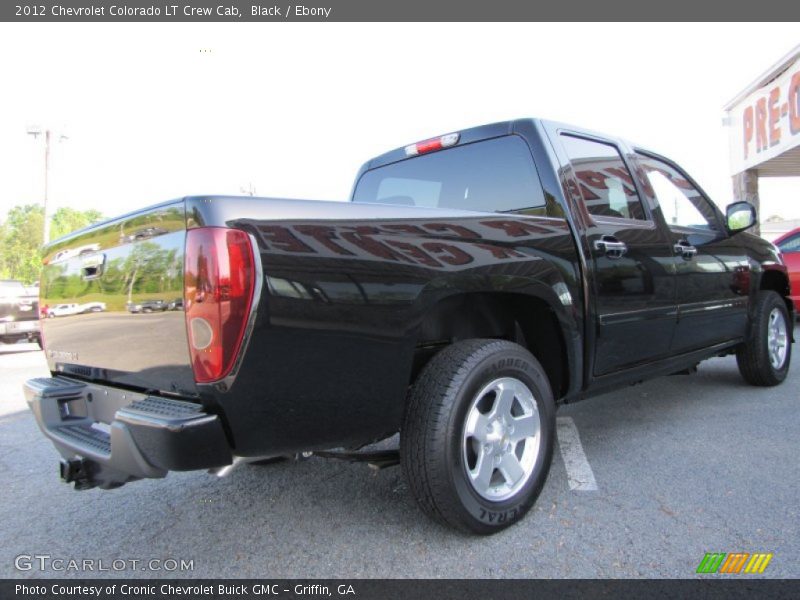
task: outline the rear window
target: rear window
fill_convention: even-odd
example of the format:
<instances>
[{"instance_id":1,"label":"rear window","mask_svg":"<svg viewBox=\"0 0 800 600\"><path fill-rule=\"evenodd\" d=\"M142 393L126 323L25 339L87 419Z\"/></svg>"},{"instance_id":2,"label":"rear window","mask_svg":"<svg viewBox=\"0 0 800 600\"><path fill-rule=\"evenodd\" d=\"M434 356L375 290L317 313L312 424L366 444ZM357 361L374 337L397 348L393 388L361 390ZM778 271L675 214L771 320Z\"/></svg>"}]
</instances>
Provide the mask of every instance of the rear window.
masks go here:
<instances>
[{"instance_id":1,"label":"rear window","mask_svg":"<svg viewBox=\"0 0 800 600\"><path fill-rule=\"evenodd\" d=\"M18 281L0 281L0 298L13 298L22 297L27 295L26 291L22 283Z\"/></svg>"},{"instance_id":2,"label":"rear window","mask_svg":"<svg viewBox=\"0 0 800 600\"><path fill-rule=\"evenodd\" d=\"M517 136L508 136L474 143L424 155L367 171L358 182L352 201L362 203L376 203L435 208L453 208L489 212L503 212L541 207L545 206L544 194L527 144Z\"/></svg>"}]
</instances>

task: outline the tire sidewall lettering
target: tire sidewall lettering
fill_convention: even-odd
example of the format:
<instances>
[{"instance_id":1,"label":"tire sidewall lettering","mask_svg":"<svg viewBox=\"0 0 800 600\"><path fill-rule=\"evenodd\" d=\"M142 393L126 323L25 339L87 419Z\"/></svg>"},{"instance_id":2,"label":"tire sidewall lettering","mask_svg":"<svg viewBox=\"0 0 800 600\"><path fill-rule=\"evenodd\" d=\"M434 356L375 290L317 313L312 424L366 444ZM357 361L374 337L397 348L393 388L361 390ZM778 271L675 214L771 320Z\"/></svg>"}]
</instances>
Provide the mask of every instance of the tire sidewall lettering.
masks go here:
<instances>
[{"instance_id":1,"label":"tire sidewall lettering","mask_svg":"<svg viewBox=\"0 0 800 600\"><path fill-rule=\"evenodd\" d=\"M490 527L505 526L517 520L526 512L523 508L528 504L532 504L537 494L530 498L530 492L535 487L542 488L542 470L548 468L550 459L548 448L552 448L552 433L546 425L541 428L542 435L541 448L532 477L515 496L502 502L490 502L480 497L470 484L463 461L461 445L466 414L475 395L489 381L503 376L514 377L527 385L533 393L543 420L552 418L552 400L548 403L544 399L546 393L540 384L541 375L524 357L507 355L494 358L491 362L480 364L468 374L462 387L457 394L455 401L458 405L451 426L450 444L448 448L452 475L451 483L469 515Z\"/></svg>"},{"instance_id":2,"label":"tire sidewall lettering","mask_svg":"<svg viewBox=\"0 0 800 600\"><path fill-rule=\"evenodd\" d=\"M791 329L788 316L788 312L783 304L779 302L770 302L765 307L762 316L762 323L761 342L766 362L775 375L783 379L790 366L790 361L791 343L787 342L788 346L786 356L782 365L780 368L776 368L770 363L769 348L769 321L772 310L777 308L783 320L787 336L791 336Z\"/></svg>"}]
</instances>

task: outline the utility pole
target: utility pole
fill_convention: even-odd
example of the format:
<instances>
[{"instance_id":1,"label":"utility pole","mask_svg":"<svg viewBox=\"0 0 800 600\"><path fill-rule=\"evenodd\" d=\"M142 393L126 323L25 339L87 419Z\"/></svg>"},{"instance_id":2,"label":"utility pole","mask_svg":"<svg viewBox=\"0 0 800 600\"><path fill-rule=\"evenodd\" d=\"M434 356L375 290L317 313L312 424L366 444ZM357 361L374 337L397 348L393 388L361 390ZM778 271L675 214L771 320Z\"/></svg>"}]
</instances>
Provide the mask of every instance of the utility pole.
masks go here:
<instances>
[{"instance_id":1,"label":"utility pole","mask_svg":"<svg viewBox=\"0 0 800 600\"><path fill-rule=\"evenodd\" d=\"M48 199L49 177L49 164L50 146L51 132L49 129L45 131L45 149L44 172L44 219L43 240L43 244L48 244L50 237L50 221L48 211Z\"/></svg>"},{"instance_id":2,"label":"utility pole","mask_svg":"<svg viewBox=\"0 0 800 600\"><path fill-rule=\"evenodd\" d=\"M48 128L43 131L39 126L31 126L27 128L27 133L36 139L40 134L44 134L45 147L44 162L44 195L43 202L44 214L43 237L43 244L47 244L50 239L50 221L48 209L49 180L50 146L52 135L52 130ZM59 135L59 142L68 138L64 135Z\"/></svg>"}]
</instances>

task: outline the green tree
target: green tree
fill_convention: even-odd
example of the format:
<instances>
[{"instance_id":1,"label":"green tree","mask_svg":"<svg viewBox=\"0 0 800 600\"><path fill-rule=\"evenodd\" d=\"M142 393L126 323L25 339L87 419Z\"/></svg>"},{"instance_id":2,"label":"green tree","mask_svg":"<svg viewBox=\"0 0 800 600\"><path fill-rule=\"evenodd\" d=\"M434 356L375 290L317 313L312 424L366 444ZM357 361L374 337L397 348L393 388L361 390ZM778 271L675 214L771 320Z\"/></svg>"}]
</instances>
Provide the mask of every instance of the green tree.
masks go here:
<instances>
[{"instance_id":1,"label":"green tree","mask_svg":"<svg viewBox=\"0 0 800 600\"><path fill-rule=\"evenodd\" d=\"M61 207L51 216L51 238L55 239L77 230L85 227L102 219L102 215L99 211L92 209L84 211L80 211L67 207Z\"/></svg>"},{"instance_id":2,"label":"green tree","mask_svg":"<svg viewBox=\"0 0 800 600\"><path fill-rule=\"evenodd\" d=\"M6 220L0 228L0 277L8 279L17 279L29 284L38 280L41 267L41 254L40 250L43 237L43 209L40 205L32 204L12 208L9 212Z\"/></svg>"},{"instance_id":3,"label":"green tree","mask_svg":"<svg viewBox=\"0 0 800 600\"><path fill-rule=\"evenodd\" d=\"M43 207L37 204L13 207L9 212L6 220L0 227L0 277L8 279L18 279L28 284L39 280L42 258L41 248L43 237ZM68 207L61 207L51 216L51 234L54 239L103 219L102 214L96 210L79 211Z\"/></svg>"}]
</instances>

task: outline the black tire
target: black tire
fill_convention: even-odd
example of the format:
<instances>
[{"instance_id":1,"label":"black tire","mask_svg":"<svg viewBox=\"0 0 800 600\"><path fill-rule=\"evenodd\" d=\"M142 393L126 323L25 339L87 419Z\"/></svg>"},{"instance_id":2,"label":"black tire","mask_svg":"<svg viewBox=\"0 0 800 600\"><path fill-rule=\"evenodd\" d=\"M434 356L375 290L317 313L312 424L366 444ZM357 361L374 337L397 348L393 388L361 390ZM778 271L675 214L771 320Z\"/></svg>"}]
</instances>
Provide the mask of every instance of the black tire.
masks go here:
<instances>
[{"instance_id":1,"label":"black tire","mask_svg":"<svg viewBox=\"0 0 800 600\"><path fill-rule=\"evenodd\" d=\"M525 348L507 341L478 339L458 342L441 351L427 364L410 391L401 431L401 463L412 493L422 510L436 521L463 531L485 535L498 532L520 520L534 504L545 483L551 463L555 436L555 404L547 376L538 361ZM539 449L525 482L512 496L498 501L489 500L478 493L468 477L463 438L467 417L482 389L495 380L508 377L522 382L533 395L539 418Z\"/></svg>"},{"instance_id":2,"label":"black tire","mask_svg":"<svg viewBox=\"0 0 800 600\"><path fill-rule=\"evenodd\" d=\"M791 346L792 325L784 299L776 292L767 290L761 292L758 296L753 318L747 338L743 344L738 348L736 353L737 363L741 374L746 381L752 385L759 386L774 386L783 382L787 376L791 359ZM770 329L770 317L776 310L782 319L786 334L786 352L783 364L776 368L771 361L768 338Z\"/></svg>"}]
</instances>

